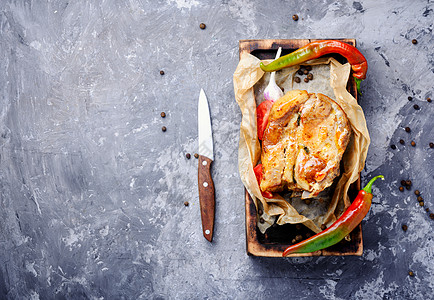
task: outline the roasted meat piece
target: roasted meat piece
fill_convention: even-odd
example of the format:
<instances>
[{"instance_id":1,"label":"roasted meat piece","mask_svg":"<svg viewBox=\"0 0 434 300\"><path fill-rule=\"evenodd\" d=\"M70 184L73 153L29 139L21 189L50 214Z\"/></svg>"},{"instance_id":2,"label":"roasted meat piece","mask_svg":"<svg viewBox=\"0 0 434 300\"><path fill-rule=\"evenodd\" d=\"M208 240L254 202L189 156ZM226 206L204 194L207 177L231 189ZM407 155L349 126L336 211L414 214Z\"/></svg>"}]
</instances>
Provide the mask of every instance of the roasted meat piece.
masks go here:
<instances>
[{"instance_id":1,"label":"roasted meat piece","mask_svg":"<svg viewBox=\"0 0 434 300\"><path fill-rule=\"evenodd\" d=\"M263 169L263 176L260 186L262 191L274 192L286 190L305 191L304 197L313 197L333 183L333 179L339 175L339 166L342 156L349 141L351 130L349 122L344 112L339 105L327 96L320 94L309 94L305 91L294 90L289 92L273 104L269 117L269 121L264 133L261 158Z\"/></svg>"}]
</instances>

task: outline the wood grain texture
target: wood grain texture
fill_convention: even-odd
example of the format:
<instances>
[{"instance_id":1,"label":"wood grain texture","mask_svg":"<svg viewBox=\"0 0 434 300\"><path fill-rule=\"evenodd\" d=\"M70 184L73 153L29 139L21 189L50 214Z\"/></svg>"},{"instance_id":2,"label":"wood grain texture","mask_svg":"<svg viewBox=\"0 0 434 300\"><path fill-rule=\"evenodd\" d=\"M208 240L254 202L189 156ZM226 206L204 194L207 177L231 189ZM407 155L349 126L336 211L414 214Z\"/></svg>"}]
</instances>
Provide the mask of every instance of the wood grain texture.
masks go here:
<instances>
[{"instance_id":1,"label":"wood grain texture","mask_svg":"<svg viewBox=\"0 0 434 300\"><path fill-rule=\"evenodd\" d=\"M211 166L212 160L204 156L200 155L198 165L198 181L199 195L201 215L203 234L208 241L212 242L213 234L214 223L215 213L215 193L214 184L211 175Z\"/></svg>"},{"instance_id":2,"label":"wood grain texture","mask_svg":"<svg viewBox=\"0 0 434 300\"><path fill-rule=\"evenodd\" d=\"M294 230L294 225L290 224L270 227L265 234L262 234L257 227L258 218L255 203L246 190L245 193L246 231L246 249L248 254L253 256L274 257L281 257L284 250L292 244L288 240L289 232ZM309 43L317 40L311 39L276 39L272 40L239 40L239 54L241 59L242 54L247 53L254 55L260 59L273 59L278 48L282 46L282 55L288 54ZM361 256L363 252L363 244L361 224L350 234L350 241L344 240L332 247L311 253L297 253L289 255L288 257L317 256L339 256L352 255ZM350 199L354 199L361 187L359 175L358 180L351 185L348 194ZM356 84L353 77L351 75L347 85L347 89L357 101L357 95ZM351 45L356 46L356 39L337 39ZM342 62L342 56L333 56Z\"/></svg>"}]
</instances>

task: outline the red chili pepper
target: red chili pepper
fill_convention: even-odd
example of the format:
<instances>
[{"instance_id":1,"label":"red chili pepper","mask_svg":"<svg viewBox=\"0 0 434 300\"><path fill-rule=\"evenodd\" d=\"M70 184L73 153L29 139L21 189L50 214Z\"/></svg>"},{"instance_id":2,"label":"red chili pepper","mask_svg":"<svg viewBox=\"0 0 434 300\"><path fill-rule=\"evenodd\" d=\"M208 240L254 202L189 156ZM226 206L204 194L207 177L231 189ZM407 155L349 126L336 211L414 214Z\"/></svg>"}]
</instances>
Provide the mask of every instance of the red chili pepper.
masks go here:
<instances>
[{"instance_id":1,"label":"red chili pepper","mask_svg":"<svg viewBox=\"0 0 434 300\"><path fill-rule=\"evenodd\" d=\"M306 240L289 247L283 252L283 256L286 256L292 253L309 253L329 247L339 242L346 236L361 222L368 212L370 208L373 196L371 192L372 184L379 178L384 178L384 176L380 175L373 178L366 186L366 187L359 191L358 195L352 203L339 219L334 222L330 227Z\"/></svg>"},{"instance_id":2,"label":"red chili pepper","mask_svg":"<svg viewBox=\"0 0 434 300\"><path fill-rule=\"evenodd\" d=\"M262 178L263 175L262 164L258 164L254 169L254 171L258 184L260 185ZM261 190L262 195L267 198L273 198L273 194L272 193L267 191L263 192Z\"/></svg>"},{"instance_id":3,"label":"red chili pepper","mask_svg":"<svg viewBox=\"0 0 434 300\"><path fill-rule=\"evenodd\" d=\"M273 102L269 100L266 100L257 106L256 110L257 116L257 132L259 140L262 140L263 136L263 134L268 123L268 120L271 109Z\"/></svg>"},{"instance_id":4,"label":"red chili pepper","mask_svg":"<svg viewBox=\"0 0 434 300\"><path fill-rule=\"evenodd\" d=\"M315 41L308 44L287 55L281 57L273 61L269 64L265 65L262 62L260 65L261 69L266 72L271 72L279 70L283 68L299 64L308 60L320 57L327 54L334 53L340 54L346 58L351 65L353 70L353 75L356 81L358 91L360 92L360 84L362 80L366 78L367 67L367 62L364 56L355 47L340 41L334 40L324 40L322 41Z\"/></svg>"}]
</instances>

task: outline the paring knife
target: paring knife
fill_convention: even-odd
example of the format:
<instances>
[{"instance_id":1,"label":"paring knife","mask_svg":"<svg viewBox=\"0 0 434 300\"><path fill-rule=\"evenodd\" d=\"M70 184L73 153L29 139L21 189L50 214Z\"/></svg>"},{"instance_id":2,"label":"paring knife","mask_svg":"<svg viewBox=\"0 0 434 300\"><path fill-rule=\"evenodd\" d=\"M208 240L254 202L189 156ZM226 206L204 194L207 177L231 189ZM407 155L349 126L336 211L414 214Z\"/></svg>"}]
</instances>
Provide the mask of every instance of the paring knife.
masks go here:
<instances>
[{"instance_id":1,"label":"paring knife","mask_svg":"<svg viewBox=\"0 0 434 300\"><path fill-rule=\"evenodd\" d=\"M215 201L214 184L211 176L211 172L210 168L213 161L213 144L211 122L208 102L204 91L201 89L199 98L198 111L198 134L199 144L198 179L199 199L200 203L202 226L204 237L210 242L212 241L214 224L215 210Z\"/></svg>"}]
</instances>

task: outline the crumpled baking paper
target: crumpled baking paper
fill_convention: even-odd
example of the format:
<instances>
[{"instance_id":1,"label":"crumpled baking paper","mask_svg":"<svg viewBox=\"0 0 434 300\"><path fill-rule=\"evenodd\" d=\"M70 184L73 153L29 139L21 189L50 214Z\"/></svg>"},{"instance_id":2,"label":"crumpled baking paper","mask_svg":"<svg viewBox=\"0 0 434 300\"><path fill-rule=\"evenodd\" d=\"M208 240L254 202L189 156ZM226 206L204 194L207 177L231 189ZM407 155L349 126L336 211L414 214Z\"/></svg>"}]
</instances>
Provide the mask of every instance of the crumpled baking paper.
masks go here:
<instances>
[{"instance_id":1,"label":"crumpled baking paper","mask_svg":"<svg viewBox=\"0 0 434 300\"><path fill-rule=\"evenodd\" d=\"M279 226L288 223L302 223L316 233L321 231L320 227L323 223L328 227L341 215L350 204L350 200L347 194L350 184L356 181L365 163L370 140L363 111L355 99L346 89L348 79L350 75L351 67L348 63L343 65L332 58L322 58L303 63L304 66L311 65L314 79L307 83L303 82L304 75L300 76L302 80L299 84L293 81L299 66L290 67L276 72L276 82L283 89L284 93L293 89L306 90L310 93L321 93L336 101L345 112L351 124L352 136L343 157L343 166L340 170L341 174L335 181L334 185L308 201L297 198L291 198L286 194L276 195L274 199L263 198L253 170L260 161L261 149L257 134L256 108L263 100L263 92L269 81L270 73L264 73L259 66L261 60L250 54L243 54L233 76L235 97L242 113L238 158L238 166L242 182L255 203L257 210L261 209L264 222L257 222L259 228L262 233L276 222Z\"/></svg>"}]
</instances>

